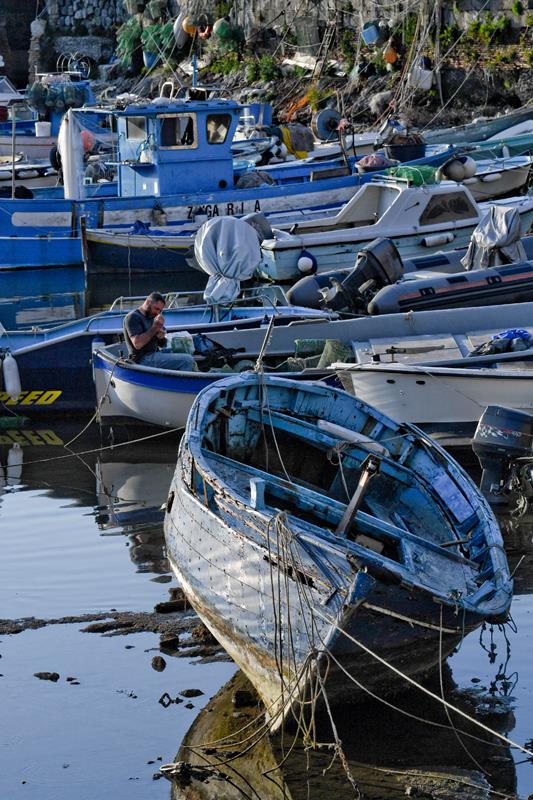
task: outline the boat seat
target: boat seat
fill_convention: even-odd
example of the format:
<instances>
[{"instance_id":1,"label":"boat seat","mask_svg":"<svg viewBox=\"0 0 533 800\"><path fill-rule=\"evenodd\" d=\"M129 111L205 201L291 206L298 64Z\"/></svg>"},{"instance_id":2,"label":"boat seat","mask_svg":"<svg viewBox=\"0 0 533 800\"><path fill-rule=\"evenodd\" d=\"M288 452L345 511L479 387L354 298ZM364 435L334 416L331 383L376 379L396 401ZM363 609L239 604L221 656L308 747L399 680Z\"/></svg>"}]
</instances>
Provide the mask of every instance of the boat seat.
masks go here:
<instances>
[{"instance_id":1,"label":"boat seat","mask_svg":"<svg viewBox=\"0 0 533 800\"><path fill-rule=\"evenodd\" d=\"M251 504L251 494L255 490L257 498L257 482L254 490L252 482L259 478L262 482L259 492L264 503L264 511L268 506L268 494L273 499L288 501L305 513L314 515L325 524L335 529L346 508L346 504L334 499L328 495L328 503L324 502L324 495L298 483L292 483L283 478L258 469L226 456L203 448L202 453L206 460L216 464L216 470L227 483L241 491L244 502ZM355 517L355 527L357 532L368 536L375 540L398 545L406 539L419 551L426 550L479 571L479 565L458 552L426 540L393 523L379 518L369 513L359 510ZM322 533L328 534L333 539L338 539L335 535L327 530L320 529Z\"/></svg>"}]
</instances>

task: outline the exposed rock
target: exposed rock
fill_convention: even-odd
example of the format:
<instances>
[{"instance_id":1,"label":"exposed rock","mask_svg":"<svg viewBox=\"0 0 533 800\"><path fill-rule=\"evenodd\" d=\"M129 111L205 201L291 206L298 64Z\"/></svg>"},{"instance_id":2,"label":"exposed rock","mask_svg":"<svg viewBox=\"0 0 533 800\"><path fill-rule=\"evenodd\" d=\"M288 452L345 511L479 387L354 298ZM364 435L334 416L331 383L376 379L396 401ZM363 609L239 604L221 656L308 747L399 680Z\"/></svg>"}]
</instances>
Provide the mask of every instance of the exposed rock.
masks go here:
<instances>
[{"instance_id":1,"label":"exposed rock","mask_svg":"<svg viewBox=\"0 0 533 800\"><path fill-rule=\"evenodd\" d=\"M204 694L204 692L198 689L186 689L179 692L180 696L187 698L196 697L200 696Z\"/></svg>"},{"instance_id":2,"label":"exposed rock","mask_svg":"<svg viewBox=\"0 0 533 800\"><path fill-rule=\"evenodd\" d=\"M57 682L61 676L56 672L35 672L34 676L42 680L47 680L53 682Z\"/></svg>"},{"instance_id":3,"label":"exposed rock","mask_svg":"<svg viewBox=\"0 0 533 800\"><path fill-rule=\"evenodd\" d=\"M151 663L152 668L156 671L161 672L166 668L166 662L164 658L160 656L154 656Z\"/></svg>"}]
</instances>

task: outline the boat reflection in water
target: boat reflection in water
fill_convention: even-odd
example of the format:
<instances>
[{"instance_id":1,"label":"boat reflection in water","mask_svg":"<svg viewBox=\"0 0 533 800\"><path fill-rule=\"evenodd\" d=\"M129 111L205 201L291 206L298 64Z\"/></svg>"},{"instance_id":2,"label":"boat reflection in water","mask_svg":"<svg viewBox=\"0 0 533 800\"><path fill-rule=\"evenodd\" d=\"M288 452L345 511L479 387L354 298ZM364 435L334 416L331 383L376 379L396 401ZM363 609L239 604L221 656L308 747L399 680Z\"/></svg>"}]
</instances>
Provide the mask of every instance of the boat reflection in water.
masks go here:
<instances>
[{"instance_id":1,"label":"boat reflection in water","mask_svg":"<svg viewBox=\"0 0 533 800\"><path fill-rule=\"evenodd\" d=\"M294 741L292 733L265 736L256 694L240 670L218 693L200 713L186 735L177 756L174 776L165 773L172 781L171 800L205 800L213 798L261 798L295 800L357 797L355 784L364 798L397 798L412 794L429 798L466 798L470 800L489 797L491 789L514 796L516 788L515 766L508 748L456 714L452 718L454 727L477 738L455 733L440 706L416 692L397 698L392 702L406 713L401 713L376 701L336 711L335 724L346 758L346 769L330 746L307 749L301 739ZM449 667L445 666L443 676L446 697L463 711L481 720L499 732L507 734L514 726L514 717L509 703L471 690L459 690L454 684ZM333 742L331 727L322 717L313 733L316 742ZM486 714L485 702L492 702L492 713Z\"/></svg>"},{"instance_id":2,"label":"boat reflection in water","mask_svg":"<svg viewBox=\"0 0 533 800\"><path fill-rule=\"evenodd\" d=\"M168 456L159 453L159 449L153 447L147 455L163 460L137 461L140 455L138 448L131 460L126 460L124 452L118 451L112 457L125 460L110 460L107 453L98 457L95 466L98 503L96 520L99 528L106 535L111 535L115 532L119 535L127 534L131 544L129 551L131 559L137 567L137 571L164 574L171 571L166 556L162 524L164 513L162 505L166 499L175 464L175 442L171 446L172 457L165 460Z\"/></svg>"}]
</instances>

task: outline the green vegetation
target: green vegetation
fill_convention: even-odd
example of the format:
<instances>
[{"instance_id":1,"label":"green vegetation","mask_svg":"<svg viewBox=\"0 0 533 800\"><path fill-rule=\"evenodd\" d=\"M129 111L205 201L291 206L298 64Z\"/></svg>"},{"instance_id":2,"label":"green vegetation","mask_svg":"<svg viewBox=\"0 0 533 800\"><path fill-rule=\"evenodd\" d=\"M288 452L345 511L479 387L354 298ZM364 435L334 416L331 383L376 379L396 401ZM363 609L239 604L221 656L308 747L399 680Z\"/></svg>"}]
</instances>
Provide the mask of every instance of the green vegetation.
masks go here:
<instances>
[{"instance_id":1,"label":"green vegetation","mask_svg":"<svg viewBox=\"0 0 533 800\"><path fill-rule=\"evenodd\" d=\"M242 65L239 55L236 51L231 51L222 55L210 64L209 71L219 75L227 75L239 71Z\"/></svg>"},{"instance_id":2,"label":"green vegetation","mask_svg":"<svg viewBox=\"0 0 533 800\"><path fill-rule=\"evenodd\" d=\"M313 111L317 111L326 101L333 93L331 90L321 89L315 85L310 87L307 94L307 99L310 106Z\"/></svg>"},{"instance_id":3,"label":"green vegetation","mask_svg":"<svg viewBox=\"0 0 533 800\"><path fill-rule=\"evenodd\" d=\"M517 16L521 16L522 15L524 11L524 7L521 1L522 0L514 0L514 1L511 7L511 11Z\"/></svg>"},{"instance_id":4,"label":"green vegetation","mask_svg":"<svg viewBox=\"0 0 533 800\"><path fill-rule=\"evenodd\" d=\"M171 22L164 24L156 23L147 27L142 31L141 40L144 50L156 55L162 56L164 58L170 55L175 45L175 40L173 32L173 24Z\"/></svg>"},{"instance_id":5,"label":"green vegetation","mask_svg":"<svg viewBox=\"0 0 533 800\"><path fill-rule=\"evenodd\" d=\"M345 29L342 33L339 43L339 49L344 60L351 65L353 64L357 50L357 42L356 33L350 29Z\"/></svg>"},{"instance_id":6,"label":"green vegetation","mask_svg":"<svg viewBox=\"0 0 533 800\"><path fill-rule=\"evenodd\" d=\"M278 64L275 58L269 55L263 55L259 60L259 73L261 80L268 82L277 79L282 75Z\"/></svg>"},{"instance_id":7,"label":"green vegetation","mask_svg":"<svg viewBox=\"0 0 533 800\"><path fill-rule=\"evenodd\" d=\"M246 82L251 83L257 82L260 78L259 62L257 59L253 59L248 61L246 67Z\"/></svg>"},{"instance_id":8,"label":"green vegetation","mask_svg":"<svg viewBox=\"0 0 533 800\"><path fill-rule=\"evenodd\" d=\"M142 28L138 16L132 16L117 30L117 54L121 62L126 66L131 66L134 53L141 45Z\"/></svg>"},{"instance_id":9,"label":"green vegetation","mask_svg":"<svg viewBox=\"0 0 533 800\"><path fill-rule=\"evenodd\" d=\"M505 42L507 38L510 26L510 20L504 15L500 15L495 17L489 12L471 22L467 30L467 38L474 43L479 43L486 46L493 44L501 44Z\"/></svg>"},{"instance_id":10,"label":"green vegetation","mask_svg":"<svg viewBox=\"0 0 533 800\"><path fill-rule=\"evenodd\" d=\"M445 54L459 38L461 34L461 30L455 22L442 29L439 36L439 41Z\"/></svg>"},{"instance_id":11,"label":"green vegetation","mask_svg":"<svg viewBox=\"0 0 533 800\"><path fill-rule=\"evenodd\" d=\"M524 51L524 57L528 66L533 67L533 48Z\"/></svg>"},{"instance_id":12,"label":"green vegetation","mask_svg":"<svg viewBox=\"0 0 533 800\"><path fill-rule=\"evenodd\" d=\"M404 45L408 48L412 43L416 34L418 23L418 15L414 13L409 13L406 17L403 26L402 36Z\"/></svg>"}]
</instances>

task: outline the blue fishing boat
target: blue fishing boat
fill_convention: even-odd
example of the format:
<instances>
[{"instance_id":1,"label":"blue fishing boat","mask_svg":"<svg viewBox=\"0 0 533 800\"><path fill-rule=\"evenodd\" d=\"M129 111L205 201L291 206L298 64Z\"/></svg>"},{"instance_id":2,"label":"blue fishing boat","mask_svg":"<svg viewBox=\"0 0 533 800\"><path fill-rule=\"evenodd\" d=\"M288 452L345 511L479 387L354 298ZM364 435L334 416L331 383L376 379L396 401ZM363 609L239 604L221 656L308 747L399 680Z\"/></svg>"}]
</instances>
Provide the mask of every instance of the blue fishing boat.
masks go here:
<instances>
[{"instance_id":1,"label":"blue fishing boat","mask_svg":"<svg viewBox=\"0 0 533 800\"><path fill-rule=\"evenodd\" d=\"M407 681L423 677L445 659L467 634L486 622L504 622L512 599L512 582L497 521L475 485L447 453L415 427L397 423L341 390L250 373L227 378L201 392L191 409L166 507L165 530L168 556L178 580L200 617L257 688L273 728L279 727L291 709L297 719L320 694L331 703L360 699L369 691L384 695L406 687Z\"/></svg>"},{"instance_id":2,"label":"blue fishing boat","mask_svg":"<svg viewBox=\"0 0 533 800\"><path fill-rule=\"evenodd\" d=\"M123 298L115 303L109 311L46 328L10 331L2 330L0 334L0 363L9 354L15 358L18 369L22 392L13 398L5 381L0 390L0 402L12 411L26 416L54 412L93 412L95 405L95 393L91 367L91 356L93 348L122 341L123 320L127 312L141 304L144 298ZM181 331L212 333L229 330L243 337L245 331L266 325L273 315L275 326L305 318L328 319L325 314L310 310L287 305L283 293L274 286L259 293L250 291L241 302L226 306L207 306L200 297L190 293L168 295L165 311L165 325L170 334ZM123 343L119 348L124 351Z\"/></svg>"},{"instance_id":3,"label":"blue fishing boat","mask_svg":"<svg viewBox=\"0 0 533 800\"><path fill-rule=\"evenodd\" d=\"M66 186L35 190L33 198L1 201L0 237L4 240L26 238L23 257L11 248L2 252L1 265L51 266L80 264L79 219L84 215L88 227L129 226L136 221L173 223L203 217L320 206L338 206L350 197L359 179L345 166L331 175L323 164L305 169L297 165L282 174L288 178L269 182L259 179L257 187L241 188L235 184L232 144L233 135L239 120L240 106L233 101L216 98L205 101L170 101L134 104L121 111L100 108L100 117L112 116L117 129L116 153L112 151L113 142L98 129L94 125L95 108L68 112L64 120L64 140L60 147ZM117 182L95 183L93 169L87 174L88 165L79 143L83 131L87 145L92 144L93 153L104 151L104 158L116 172ZM45 247L37 245L46 230Z\"/></svg>"}]
</instances>

